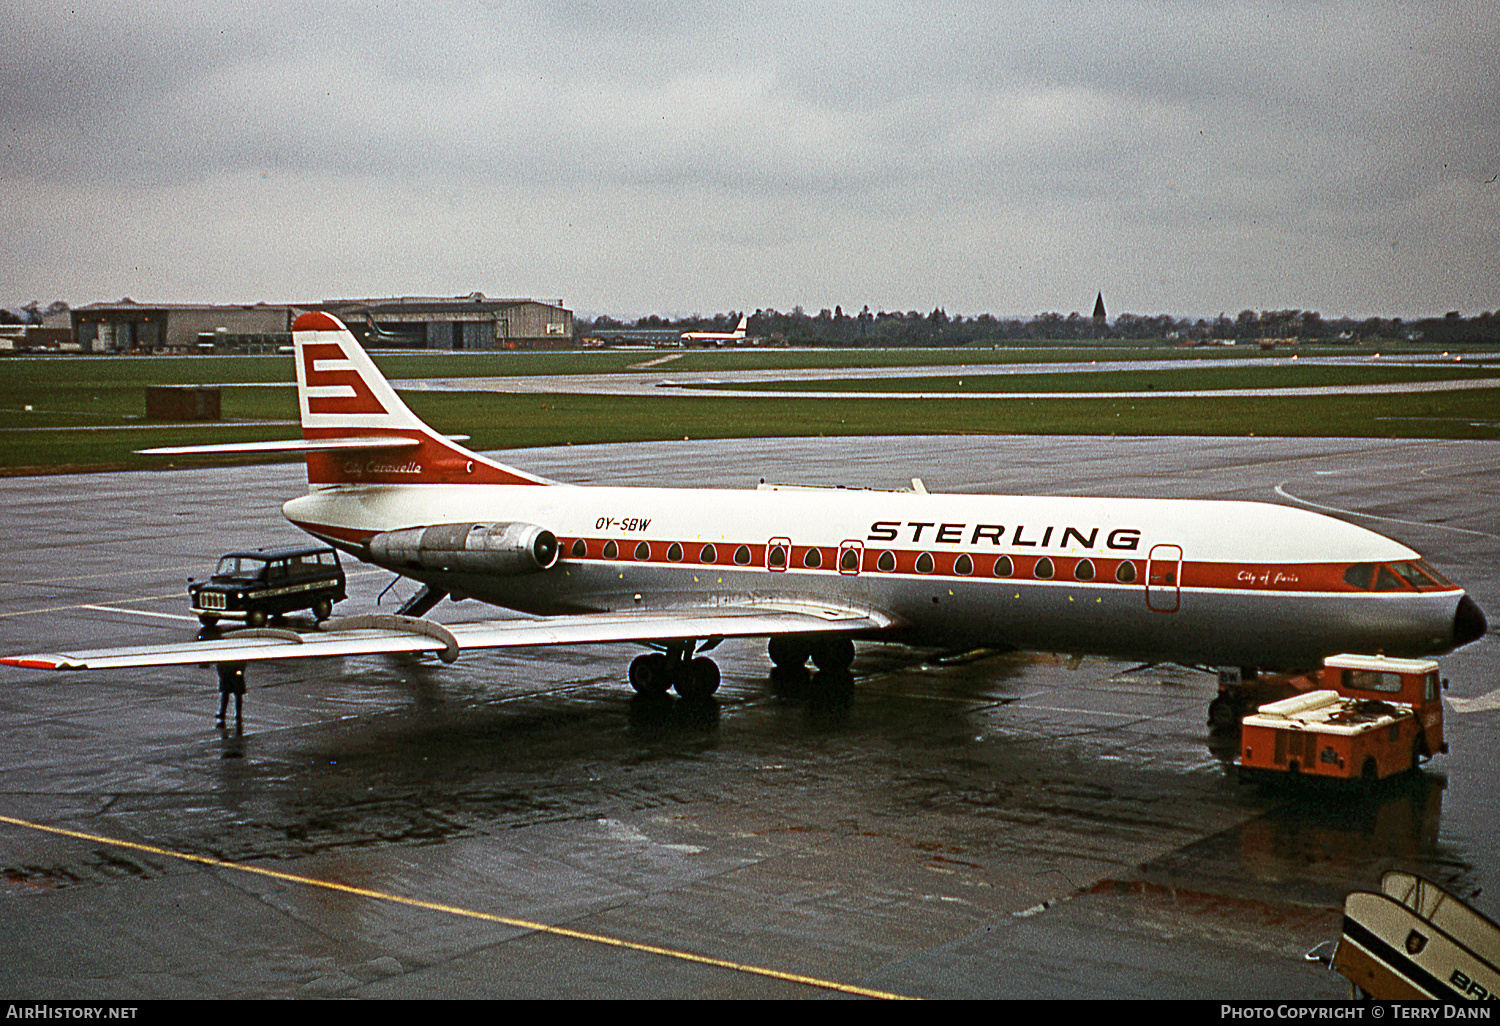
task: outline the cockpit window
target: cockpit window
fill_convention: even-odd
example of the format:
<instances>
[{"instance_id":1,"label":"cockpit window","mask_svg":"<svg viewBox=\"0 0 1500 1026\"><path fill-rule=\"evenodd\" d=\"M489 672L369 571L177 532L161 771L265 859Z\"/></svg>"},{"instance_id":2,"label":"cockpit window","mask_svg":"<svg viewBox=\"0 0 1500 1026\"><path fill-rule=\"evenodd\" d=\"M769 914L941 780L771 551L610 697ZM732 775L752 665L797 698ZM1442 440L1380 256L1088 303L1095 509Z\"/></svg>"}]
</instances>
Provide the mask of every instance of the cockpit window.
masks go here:
<instances>
[{"instance_id":1,"label":"cockpit window","mask_svg":"<svg viewBox=\"0 0 1500 1026\"><path fill-rule=\"evenodd\" d=\"M1360 589L1382 591L1405 590L1409 587L1421 590L1457 587L1423 561L1404 561L1384 565L1369 563L1354 564L1345 572L1344 579L1346 584Z\"/></svg>"},{"instance_id":2,"label":"cockpit window","mask_svg":"<svg viewBox=\"0 0 1500 1026\"><path fill-rule=\"evenodd\" d=\"M1452 588L1457 586L1424 560L1420 560L1414 563L1414 566L1429 577L1439 585L1446 588Z\"/></svg>"},{"instance_id":3,"label":"cockpit window","mask_svg":"<svg viewBox=\"0 0 1500 1026\"><path fill-rule=\"evenodd\" d=\"M1432 572L1423 564L1416 562L1391 563L1391 569L1400 577L1409 584L1417 589L1440 587L1440 582L1435 579Z\"/></svg>"}]
</instances>

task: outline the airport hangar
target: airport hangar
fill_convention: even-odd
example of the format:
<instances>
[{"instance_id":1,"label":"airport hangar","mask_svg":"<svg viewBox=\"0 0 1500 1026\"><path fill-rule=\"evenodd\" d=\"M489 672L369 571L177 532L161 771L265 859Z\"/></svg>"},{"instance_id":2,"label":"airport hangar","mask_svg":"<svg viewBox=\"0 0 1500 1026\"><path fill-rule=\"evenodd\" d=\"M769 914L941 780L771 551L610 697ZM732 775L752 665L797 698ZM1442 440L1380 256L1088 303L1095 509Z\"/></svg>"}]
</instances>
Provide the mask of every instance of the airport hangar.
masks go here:
<instances>
[{"instance_id":1,"label":"airport hangar","mask_svg":"<svg viewBox=\"0 0 1500 1026\"><path fill-rule=\"evenodd\" d=\"M405 297L328 300L315 303L230 305L146 304L127 299L112 303L97 303L72 310L73 337L82 351L102 353L186 352L273 352L291 344L291 324L302 311L325 311L341 318L366 347L477 351L516 349L558 349L576 347L572 311L557 303L528 299L492 299L477 291L462 297Z\"/></svg>"}]
</instances>

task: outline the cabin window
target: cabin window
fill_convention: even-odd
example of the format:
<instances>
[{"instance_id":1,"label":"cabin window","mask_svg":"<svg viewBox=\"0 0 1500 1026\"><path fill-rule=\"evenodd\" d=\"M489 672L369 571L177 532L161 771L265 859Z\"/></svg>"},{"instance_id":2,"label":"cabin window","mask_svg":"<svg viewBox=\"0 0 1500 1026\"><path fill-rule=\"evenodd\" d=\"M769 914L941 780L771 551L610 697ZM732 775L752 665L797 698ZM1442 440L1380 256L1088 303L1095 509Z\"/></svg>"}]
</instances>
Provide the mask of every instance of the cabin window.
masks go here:
<instances>
[{"instance_id":1,"label":"cabin window","mask_svg":"<svg viewBox=\"0 0 1500 1026\"><path fill-rule=\"evenodd\" d=\"M650 559L651 555L650 547L647 542L643 541L638 543L634 550L634 558L638 561L645 561Z\"/></svg>"},{"instance_id":2,"label":"cabin window","mask_svg":"<svg viewBox=\"0 0 1500 1026\"><path fill-rule=\"evenodd\" d=\"M915 567L918 573L929 574L933 572L934 568L934 559L930 553L924 552L919 555L916 561Z\"/></svg>"},{"instance_id":3,"label":"cabin window","mask_svg":"<svg viewBox=\"0 0 1500 1026\"><path fill-rule=\"evenodd\" d=\"M859 569L859 551L851 548L845 549L840 559L840 567L843 571L850 572L857 572Z\"/></svg>"},{"instance_id":4,"label":"cabin window","mask_svg":"<svg viewBox=\"0 0 1500 1026\"><path fill-rule=\"evenodd\" d=\"M1075 579L1081 581L1092 581L1095 577L1096 573L1094 565L1091 560L1085 558L1081 560L1075 565L1074 572Z\"/></svg>"},{"instance_id":5,"label":"cabin window","mask_svg":"<svg viewBox=\"0 0 1500 1026\"><path fill-rule=\"evenodd\" d=\"M994 576L1005 578L1011 577L1014 573L1014 566L1013 562L1009 556L1001 556L996 561L994 565L993 572Z\"/></svg>"},{"instance_id":6,"label":"cabin window","mask_svg":"<svg viewBox=\"0 0 1500 1026\"><path fill-rule=\"evenodd\" d=\"M711 543L703 546L700 552L699 559L701 563L717 563L717 556L716 547Z\"/></svg>"},{"instance_id":7,"label":"cabin window","mask_svg":"<svg viewBox=\"0 0 1500 1026\"><path fill-rule=\"evenodd\" d=\"M962 576L967 576L973 573L973 562L970 556L966 553L959 556L955 561L954 566L954 574Z\"/></svg>"},{"instance_id":8,"label":"cabin window","mask_svg":"<svg viewBox=\"0 0 1500 1026\"><path fill-rule=\"evenodd\" d=\"M1042 557L1036 564L1034 570L1034 576L1039 579L1051 579L1055 573L1055 568L1053 562L1050 557Z\"/></svg>"},{"instance_id":9,"label":"cabin window","mask_svg":"<svg viewBox=\"0 0 1500 1026\"><path fill-rule=\"evenodd\" d=\"M804 553L803 564L805 568L816 569L822 566L821 550L817 548L810 548Z\"/></svg>"},{"instance_id":10,"label":"cabin window","mask_svg":"<svg viewBox=\"0 0 1500 1026\"><path fill-rule=\"evenodd\" d=\"M603 549L603 558L610 560L618 558L618 545L614 539L607 541Z\"/></svg>"},{"instance_id":11,"label":"cabin window","mask_svg":"<svg viewBox=\"0 0 1500 1026\"><path fill-rule=\"evenodd\" d=\"M897 564L893 551L883 551L879 557L877 563L877 569L882 572L895 572Z\"/></svg>"},{"instance_id":12,"label":"cabin window","mask_svg":"<svg viewBox=\"0 0 1500 1026\"><path fill-rule=\"evenodd\" d=\"M748 546L742 544L736 548L733 559L736 564L742 566L748 565L751 561L751 554Z\"/></svg>"},{"instance_id":13,"label":"cabin window","mask_svg":"<svg viewBox=\"0 0 1500 1026\"><path fill-rule=\"evenodd\" d=\"M1132 583L1136 581L1137 577L1137 570L1135 564L1131 561L1127 560L1121 562L1116 569L1115 578L1118 583Z\"/></svg>"},{"instance_id":14,"label":"cabin window","mask_svg":"<svg viewBox=\"0 0 1500 1026\"><path fill-rule=\"evenodd\" d=\"M768 554L768 566L774 568L784 568L787 564L787 553L785 548L779 544L771 548Z\"/></svg>"},{"instance_id":15,"label":"cabin window","mask_svg":"<svg viewBox=\"0 0 1500 1026\"><path fill-rule=\"evenodd\" d=\"M674 542L669 548L667 552L667 560L674 562L680 562L683 556L683 551L681 545Z\"/></svg>"},{"instance_id":16,"label":"cabin window","mask_svg":"<svg viewBox=\"0 0 1500 1026\"><path fill-rule=\"evenodd\" d=\"M576 559L581 559L585 557L587 553L587 546L584 539L580 538L572 542L571 551L571 556Z\"/></svg>"}]
</instances>

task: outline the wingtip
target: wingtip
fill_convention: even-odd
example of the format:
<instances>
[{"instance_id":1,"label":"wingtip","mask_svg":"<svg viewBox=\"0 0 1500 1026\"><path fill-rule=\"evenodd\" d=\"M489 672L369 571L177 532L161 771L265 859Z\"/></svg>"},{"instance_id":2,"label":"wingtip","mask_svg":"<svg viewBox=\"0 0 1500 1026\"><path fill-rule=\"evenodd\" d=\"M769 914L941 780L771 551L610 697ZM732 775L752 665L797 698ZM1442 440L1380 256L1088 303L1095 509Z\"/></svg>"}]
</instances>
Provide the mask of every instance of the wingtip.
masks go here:
<instances>
[{"instance_id":1,"label":"wingtip","mask_svg":"<svg viewBox=\"0 0 1500 1026\"><path fill-rule=\"evenodd\" d=\"M0 658L0 664L30 669L38 669L55 670L64 668L66 663L60 660L21 656L22 657L6 657Z\"/></svg>"}]
</instances>

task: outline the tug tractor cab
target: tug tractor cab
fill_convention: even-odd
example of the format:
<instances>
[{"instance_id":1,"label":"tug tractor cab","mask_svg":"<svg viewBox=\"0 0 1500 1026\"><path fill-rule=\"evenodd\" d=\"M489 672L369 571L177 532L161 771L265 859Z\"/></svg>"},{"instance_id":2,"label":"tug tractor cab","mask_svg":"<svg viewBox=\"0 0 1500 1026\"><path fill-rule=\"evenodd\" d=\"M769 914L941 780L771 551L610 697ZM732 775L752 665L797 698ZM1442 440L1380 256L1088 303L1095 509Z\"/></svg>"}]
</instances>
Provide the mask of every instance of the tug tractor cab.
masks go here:
<instances>
[{"instance_id":1,"label":"tug tractor cab","mask_svg":"<svg viewBox=\"0 0 1500 1026\"><path fill-rule=\"evenodd\" d=\"M231 552L222 556L210 581L189 583L190 609L205 627L214 627L221 619L242 620L248 627L258 627L289 612L308 609L320 623L332 614L334 604L346 597L346 579L336 551L329 547L300 547L283 549Z\"/></svg>"},{"instance_id":2,"label":"tug tractor cab","mask_svg":"<svg viewBox=\"0 0 1500 1026\"><path fill-rule=\"evenodd\" d=\"M1416 770L1436 753L1448 751L1443 735L1442 685L1436 662L1361 655L1329 656L1315 682L1316 688L1265 704L1242 720L1238 767L1242 780L1290 774L1371 784L1397 774Z\"/></svg>"}]
</instances>

